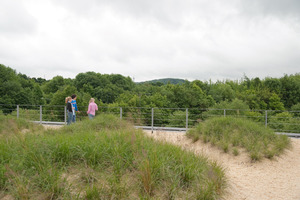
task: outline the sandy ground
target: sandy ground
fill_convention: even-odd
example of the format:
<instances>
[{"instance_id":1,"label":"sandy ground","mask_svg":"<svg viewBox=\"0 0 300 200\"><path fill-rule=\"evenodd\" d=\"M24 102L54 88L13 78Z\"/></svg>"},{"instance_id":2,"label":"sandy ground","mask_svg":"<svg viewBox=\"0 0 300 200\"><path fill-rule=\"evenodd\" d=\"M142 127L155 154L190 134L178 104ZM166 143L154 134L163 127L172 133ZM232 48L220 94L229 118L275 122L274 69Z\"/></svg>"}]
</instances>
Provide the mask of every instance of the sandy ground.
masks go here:
<instances>
[{"instance_id":1,"label":"sandy ground","mask_svg":"<svg viewBox=\"0 0 300 200\"><path fill-rule=\"evenodd\" d=\"M64 126L62 125L44 125L42 126L46 129L58 129Z\"/></svg>"},{"instance_id":2,"label":"sandy ground","mask_svg":"<svg viewBox=\"0 0 300 200\"><path fill-rule=\"evenodd\" d=\"M241 152L239 156L234 156L231 154L224 153L216 147L214 147L209 144L205 144L200 141L193 143L192 140L187 138L184 132L169 132L155 131L152 133L149 131L144 131L150 136L156 139L168 142L180 146L184 149L189 150L207 157L211 160L215 160L216 161L225 168L227 179L228 177L228 189L224 199L229 200L300 200L300 139L291 139L292 143L292 148L286 151L285 154L272 160L264 159L262 161L253 163L245 152Z\"/></svg>"}]
</instances>

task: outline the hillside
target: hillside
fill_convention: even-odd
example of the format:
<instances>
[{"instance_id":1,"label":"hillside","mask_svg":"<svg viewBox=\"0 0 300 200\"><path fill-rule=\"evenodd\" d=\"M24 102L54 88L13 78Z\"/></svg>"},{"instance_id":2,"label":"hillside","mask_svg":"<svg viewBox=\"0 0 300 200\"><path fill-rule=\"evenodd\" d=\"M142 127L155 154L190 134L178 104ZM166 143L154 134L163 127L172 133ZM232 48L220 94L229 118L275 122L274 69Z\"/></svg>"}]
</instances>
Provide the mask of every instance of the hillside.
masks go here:
<instances>
[{"instance_id":1,"label":"hillside","mask_svg":"<svg viewBox=\"0 0 300 200\"><path fill-rule=\"evenodd\" d=\"M148 81L141 82L137 82L138 84L149 83L156 83L169 84L167 83L174 84L182 84L187 80L182 79L170 78L164 78L162 79L156 79Z\"/></svg>"}]
</instances>

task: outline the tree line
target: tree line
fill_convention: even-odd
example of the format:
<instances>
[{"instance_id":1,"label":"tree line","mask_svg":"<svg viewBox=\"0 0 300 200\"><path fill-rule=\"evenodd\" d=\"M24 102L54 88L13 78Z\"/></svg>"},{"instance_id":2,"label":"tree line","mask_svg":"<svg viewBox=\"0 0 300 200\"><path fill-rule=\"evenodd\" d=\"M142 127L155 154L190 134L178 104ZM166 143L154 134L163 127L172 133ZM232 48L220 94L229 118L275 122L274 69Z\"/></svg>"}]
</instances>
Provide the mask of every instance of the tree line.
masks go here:
<instances>
[{"instance_id":1,"label":"tree line","mask_svg":"<svg viewBox=\"0 0 300 200\"><path fill-rule=\"evenodd\" d=\"M95 98L98 105L103 106L128 107L155 107L178 108L228 108L236 106L240 109L263 110L300 110L300 73L289 75L285 74L280 78L267 77L263 79L257 78L250 79L246 75L239 80L226 80L214 82L197 80L191 81L186 80L180 84L164 83L157 81L154 82L134 83L130 77L126 77L119 74L102 74L94 72L79 73L74 79L58 76L54 77L50 80L46 80L42 78L31 78L24 74L18 73L13 69L0 63L0 104L23 105L64 105L64 98L74 93L78 96L77 101L79 106L86 106L91 97Z\"/></svg>"}]
</instances>

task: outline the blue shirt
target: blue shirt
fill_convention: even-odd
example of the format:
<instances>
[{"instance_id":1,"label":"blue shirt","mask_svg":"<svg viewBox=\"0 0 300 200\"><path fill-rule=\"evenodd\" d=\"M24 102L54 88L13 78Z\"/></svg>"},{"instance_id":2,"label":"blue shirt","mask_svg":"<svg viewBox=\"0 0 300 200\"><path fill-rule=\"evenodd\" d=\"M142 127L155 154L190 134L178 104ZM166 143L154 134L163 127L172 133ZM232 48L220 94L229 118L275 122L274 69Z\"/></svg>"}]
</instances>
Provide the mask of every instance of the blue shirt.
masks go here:
<instances>
[{"instance_id":1,"label":"blue shirt","mask_svg":"<svg viewBox=\"0 0 300 200\"><path fill-rule=\"evenodd\" d=\"M76 100L72 99L71 103L72 105L75 109L75 111L78 111Z\"/></svg>"}]
</instances>

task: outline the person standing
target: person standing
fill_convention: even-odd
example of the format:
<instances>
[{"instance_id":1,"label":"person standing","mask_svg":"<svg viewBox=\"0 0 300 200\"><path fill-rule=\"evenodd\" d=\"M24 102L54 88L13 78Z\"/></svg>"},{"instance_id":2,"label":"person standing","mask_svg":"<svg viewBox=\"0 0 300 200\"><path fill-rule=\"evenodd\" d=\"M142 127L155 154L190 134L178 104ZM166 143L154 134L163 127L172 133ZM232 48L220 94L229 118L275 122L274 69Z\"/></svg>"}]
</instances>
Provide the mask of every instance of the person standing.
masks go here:
<instances>
[{"instance_id":1,"label":"person standing","mask_svg":"<svg viewBox=\"0 0 300 200\"><path fill-rule=\"evenodd\" d=\"M67 120L67 125L70 125L72 121L73 117L73 110L72 105L71 103L72 99L70 96L66 98L66 107L68 119Z\"/></svg>"},{"instance_id":2,"label":"person standing","mask_svg":"<svg viewBox=\"0 0 300 200\"><path fill-rule=\"evenodd\" d=\"M71 105L72 103L73 113L72 122L75 123L76 121L76 112L80 112L79 111L77 107L77 102L76 101L77 97L74 93L71 97L72 98Z\"/></svg>"},{"instance_id":3,"label":"person standing","mask_svg":"<svg viewBox=\"0 0 300 200\"><path fill-rule=\"evenodd\" d=\"M98 111L98 107L96 103L95 104L95 99L93 98L91 98L89 102L88 110L87 113L89 117L89 119L93 119L95 117L95 113L97 109Z\"/></svg>"}]
</instances>

